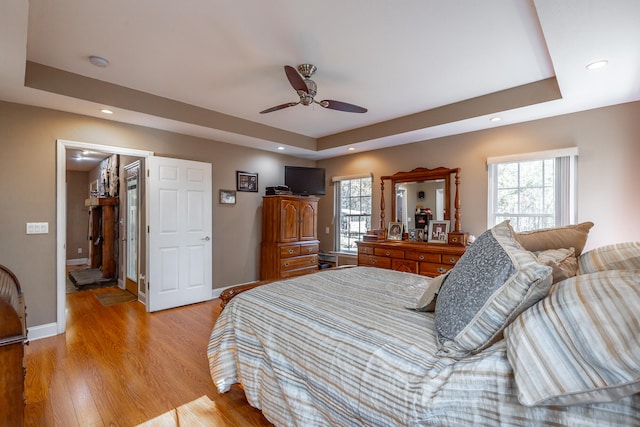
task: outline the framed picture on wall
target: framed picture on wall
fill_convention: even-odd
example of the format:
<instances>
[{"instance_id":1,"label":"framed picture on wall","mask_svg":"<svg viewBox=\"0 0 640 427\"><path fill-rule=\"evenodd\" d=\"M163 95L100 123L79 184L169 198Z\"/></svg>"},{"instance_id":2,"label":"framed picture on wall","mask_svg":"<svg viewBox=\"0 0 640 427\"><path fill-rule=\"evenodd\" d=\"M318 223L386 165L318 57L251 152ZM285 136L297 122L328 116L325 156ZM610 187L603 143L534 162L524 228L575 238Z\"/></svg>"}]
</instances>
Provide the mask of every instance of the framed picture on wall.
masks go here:
<instances>
[{"instance_id":1,"label":"framed picture on wall","mask_svg":"<svg viewBox=\"0 0 640 427\"><path fill-rule=\"evenodd\" d=\"M433 220L429 222L428 231L428 242L433 243L447 243L447 235L449 231L450 224L450 220Z\"/></svg>"},{"instance_id":2,"label":"framed picture on wall","mask_svg":"<svg viewBox=\"0 0 640 427\"><path fill-rule=\"evenodd\" d=\"M236 203L236 191L232 190L220 190L219 195L219 203L222 204L231 205L235 205Z\"/></svg>"},{"instance_id":3,"label":"framed picture on wall","mask_svg":"<svg viewBox=\"0 0 640 427\"><path fill-rule=\"evenodd\" d=\"M238 171L236 172L237 178L237 191L248 192L258 192L258 174L253 172Z\"/></svg>"}]
</instances>

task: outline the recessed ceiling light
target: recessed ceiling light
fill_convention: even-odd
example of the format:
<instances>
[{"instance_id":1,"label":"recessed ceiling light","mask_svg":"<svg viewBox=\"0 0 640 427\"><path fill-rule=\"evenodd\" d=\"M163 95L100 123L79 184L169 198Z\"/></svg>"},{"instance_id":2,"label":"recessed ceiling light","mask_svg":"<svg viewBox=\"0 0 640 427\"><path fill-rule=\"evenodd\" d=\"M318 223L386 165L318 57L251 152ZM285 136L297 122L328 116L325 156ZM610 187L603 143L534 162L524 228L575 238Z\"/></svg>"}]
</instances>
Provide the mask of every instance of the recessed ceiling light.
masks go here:
<instances>
[{"instance_id":1,"label":"recessed ceiling light","mask_svg":"<svg viewBox=\"0 0 640 427\"><path fill-rule=\"evenodd\" d=\"M89 59L90 63L96 66L101 67L103 68L108 66L109 62L108 60L102 57L91 55L93 56L89 56Z\"/></svg>"},{"instance_id":2,"label":"recessed ceiling light","mask_svg":"<svg viewBox=\"0 0 640 427\"><path fill-rule=\"evenodd\" d=\"M589 70L593 70L597 69L602 68L608 65L608 60L600 60L591 63L586 66L587 69Z\"/></svg>"},{"instance_id":3,"label":"recessed ceiling light","mask_svg":"<svg viewBox=\"0 0 640 427\"><path fill-rule=\"evenodd\" d=\"M355 147L350 147L349 146L348 151L354 151L355 149Z\"/></svg>"},{"instance_id":4,"label":"recessed ceiling light","mask_svg":"<svg viewBox=\"0 0 640 427\"><path fill-rule=\"evenodd\" d=\"M489 119L491 120L489 121L494 122L498 122L502 120L501 117L493 117Z\"/></svg>"},{"instance_id":5,"label":"recessed ceiling light","mask_svg":"<svg viewBox=\"0 0 640 427\"><path fill-rule=\"evenodd\" d=\"M108 109L101 109L100 111L105 114L113 114L113 111Z\"/></svg>"},{"instance_id":6,"label":"recessed ceiling light","mask_svg":"<svg viewBox=\"0 0 640 427\"><path fill-rule=\"evenodd\" d=\"M286 148L282 146L278 146L277 149L278 150L283 150Z\"/></svg>"}]
</instances>

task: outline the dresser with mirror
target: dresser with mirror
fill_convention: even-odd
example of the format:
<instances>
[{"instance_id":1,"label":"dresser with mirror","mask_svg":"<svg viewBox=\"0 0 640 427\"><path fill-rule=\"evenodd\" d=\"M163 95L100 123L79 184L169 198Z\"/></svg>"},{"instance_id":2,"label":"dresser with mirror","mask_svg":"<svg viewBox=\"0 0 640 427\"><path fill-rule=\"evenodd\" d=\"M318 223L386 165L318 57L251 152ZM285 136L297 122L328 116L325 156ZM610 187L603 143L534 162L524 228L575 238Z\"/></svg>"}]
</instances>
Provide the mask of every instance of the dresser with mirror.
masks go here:
<instances>
[{"instance_id":1,"label":"dresser with mirror","mask_svg":"<svg viewBox=\"0 0 640 427\"><path fill-rule=\"evenodd\" d=\"M466 248L466 233L462 232L459 189L460 181L460 169L439 167L434 169L418 168L408 172L399 172L392 175L381 177L380 228L365 236L362 241L357 242L358 248L358 265L371 266L415 273L432 277L445 273L450 270L464 253ZM385 212L386 202L385 186L387 189L391 207L389 218Z\"/></svg>"}]
</instances>

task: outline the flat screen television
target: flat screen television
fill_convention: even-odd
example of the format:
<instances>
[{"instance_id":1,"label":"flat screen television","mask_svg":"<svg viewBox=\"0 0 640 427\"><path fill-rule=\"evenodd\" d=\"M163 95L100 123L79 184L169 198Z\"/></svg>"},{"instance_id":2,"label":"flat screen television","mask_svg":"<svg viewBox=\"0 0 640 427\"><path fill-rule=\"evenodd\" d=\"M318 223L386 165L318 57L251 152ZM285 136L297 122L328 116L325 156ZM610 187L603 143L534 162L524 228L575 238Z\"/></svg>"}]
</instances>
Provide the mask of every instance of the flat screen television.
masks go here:
<instances>
[{"instance_id":1,"label":"flat screen television","mask_svg":"<svg viewBox=\"0 0 640 427\"><path fill-rule=\"evenodd\" d=\"M294 195L326 195L325 182L325 169L323 168L302 167L294 166L285 166L285 183Z\"/></svg>"}]
</instances>

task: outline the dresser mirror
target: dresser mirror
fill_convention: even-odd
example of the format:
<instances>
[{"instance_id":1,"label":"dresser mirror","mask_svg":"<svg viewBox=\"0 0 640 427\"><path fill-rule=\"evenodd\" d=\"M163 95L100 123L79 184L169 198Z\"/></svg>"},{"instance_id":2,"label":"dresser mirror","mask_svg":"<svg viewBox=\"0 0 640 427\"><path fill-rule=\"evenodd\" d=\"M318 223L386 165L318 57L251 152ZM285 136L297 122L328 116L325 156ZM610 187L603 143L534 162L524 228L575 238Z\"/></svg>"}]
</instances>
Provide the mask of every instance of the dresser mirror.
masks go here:
<instances>
[{"instance_id":1,"label":"dresser mirror","mask_svg":"<svg viewBox=\"0 0 640 427\"><path fill-rule=\"evenodd\" d=\"M388 222L400 222L404 224L405 230L409 230L423 227L421 220L417 214L417 208L420 209L420 213L428 215L429 220L451 220L451 231L460 232L462 227L460 219L459 178L460 168L451 169L441 167L436 169L418 168L408 172L399 172L389 176L381 176L380 229L386 229ZM391 197L390 218L386 219L385 208L385 181L390 181ZM452 174L453 176L454 196L452 201L451 192ZM453 211L453 218L450 216Z\"/></svg>"}]
</instances>

